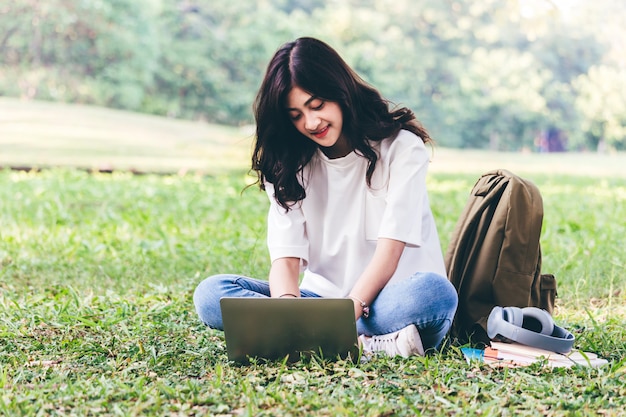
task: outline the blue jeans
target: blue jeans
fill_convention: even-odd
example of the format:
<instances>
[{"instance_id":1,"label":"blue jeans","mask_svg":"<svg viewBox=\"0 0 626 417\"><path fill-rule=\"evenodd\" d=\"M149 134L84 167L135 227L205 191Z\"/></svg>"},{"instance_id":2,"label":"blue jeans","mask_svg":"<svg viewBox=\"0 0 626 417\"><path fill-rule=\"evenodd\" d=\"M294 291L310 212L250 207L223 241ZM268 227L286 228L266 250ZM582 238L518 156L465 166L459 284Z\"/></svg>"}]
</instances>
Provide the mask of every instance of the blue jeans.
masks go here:
<instances>
[{"instance_id":1,"label":"blue jeans","mask_svg":"<svg viewBox=\"0 0 626 417\"><path fill-rule=\"evenodd\" d=\"M357 322L357 332L367 336L387 334L401 329L411 324L417 327L425 349L438 347L450 328L456 311L458 300L456 290L447 278L433 273L417 273L410 278L385 286L370 307L370 316L366 319L361 317ZM241 276L224 274L211 276L200 283L194 292L194 304L200 319L209 327L222 330L223 326L219 301L223 297L270 297L269 282ZM301 290L301 297L321 297L313 292Z\"/></svg>"}]
</instances>

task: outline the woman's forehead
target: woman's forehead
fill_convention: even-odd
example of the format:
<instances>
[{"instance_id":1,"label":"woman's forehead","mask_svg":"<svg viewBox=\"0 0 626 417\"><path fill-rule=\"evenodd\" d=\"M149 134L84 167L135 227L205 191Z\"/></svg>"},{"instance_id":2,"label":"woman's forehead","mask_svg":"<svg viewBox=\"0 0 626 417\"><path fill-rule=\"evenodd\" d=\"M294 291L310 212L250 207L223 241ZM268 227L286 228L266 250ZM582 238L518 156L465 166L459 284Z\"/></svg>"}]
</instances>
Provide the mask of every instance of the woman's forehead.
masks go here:
<instances>
[{"instance_id":1,"label":"woman's forehead","mask_svg":"<svg viewBox=\"0 0 626 417\"><path fill-rule=\"evenodd\" d=\"M318 97L306 91L295 85L289 92L286 99L286 106L288 110L297 110L301 108L305 107L310 104L310 102L316 99Z\"/></svg>"}]
</instances>

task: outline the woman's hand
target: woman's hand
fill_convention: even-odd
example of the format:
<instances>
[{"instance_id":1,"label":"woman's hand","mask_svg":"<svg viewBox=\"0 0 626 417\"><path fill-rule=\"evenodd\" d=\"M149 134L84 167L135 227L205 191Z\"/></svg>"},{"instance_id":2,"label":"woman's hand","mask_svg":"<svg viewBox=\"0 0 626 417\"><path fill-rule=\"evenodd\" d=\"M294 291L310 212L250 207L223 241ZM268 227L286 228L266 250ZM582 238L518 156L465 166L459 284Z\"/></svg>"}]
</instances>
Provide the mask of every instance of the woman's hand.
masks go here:
<instances>
[{"instance_id":1,"label":"woman's hand","mask_svg":"<svg viewBox=\"0 0 626 417\"><path fill-rule=\"evenodd\" d=\"M360 302L353 298L351 298L354 304L354 305L355 320L358 321L359 317L360 319L363 313L363 307L362 307Z\"/></svg>"}]
</instances>

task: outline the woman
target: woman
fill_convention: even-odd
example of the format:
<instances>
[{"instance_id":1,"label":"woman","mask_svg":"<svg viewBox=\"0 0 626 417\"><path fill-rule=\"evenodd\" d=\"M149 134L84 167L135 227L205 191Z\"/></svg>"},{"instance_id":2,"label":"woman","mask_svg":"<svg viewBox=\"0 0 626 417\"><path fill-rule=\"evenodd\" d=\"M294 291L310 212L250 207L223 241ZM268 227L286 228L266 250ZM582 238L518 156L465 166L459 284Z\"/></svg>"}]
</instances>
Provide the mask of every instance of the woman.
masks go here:
<instances>
[{"instance_id":1,"label":"woman","mask_svg":"<svg viewBox=\"0 0 626 417\"><path fill-rule=\"evenodd\" d=\"M194 300L199 317L210 327L222 329L219 299L224 296L259 297L350 297L353 301L359 339L366 354L380 351L406 357L439 346L450 327L457 305L457 293L446 277L440 242L429 204L425 182L429 159L425 143L431 139L408 108L390 110L387 101L355 73L331 47L314 38L300 38L281 47L271 60L254 106L257 129L252 165L258 176L260 188L267 192L270 202L267 239L271 262L268 281L233 275L218 275L205 279L195 291Z\"/></svg>"}]
</instances>

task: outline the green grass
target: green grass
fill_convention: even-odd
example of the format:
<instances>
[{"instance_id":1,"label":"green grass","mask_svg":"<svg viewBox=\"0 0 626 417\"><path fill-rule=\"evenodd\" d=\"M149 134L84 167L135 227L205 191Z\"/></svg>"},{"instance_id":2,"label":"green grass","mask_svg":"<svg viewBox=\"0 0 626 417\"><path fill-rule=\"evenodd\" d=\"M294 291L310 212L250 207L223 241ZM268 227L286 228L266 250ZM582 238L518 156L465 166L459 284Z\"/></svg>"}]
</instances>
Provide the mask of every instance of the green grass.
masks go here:
<instances>
[{"instance_id":1,"label":"green grass","mask_svg":"<svg viewBox=\"0 0 626 417\"><path fill-rule=\"evenodd\" d=\"M185 172L214 173L240 168L250 151L251 130L146 115L104 108L50 102L22 101L12 98L0 97L0 166L25 166L39 168L54 166L69 166L92 170L135 170L151 172Z\"/></svg>"},{"instance_id":2,"label":"green grass","mask_svg":"<svg viewBox=\"0 0 626 417\"><path fill-rule=\"evenodd\" d=\"M497 369L467 363L454 345L428 358L379 358L366 364L312 359L289 365L280 362L239 367L228 362L222 333L200 325L190 300L195 286L206 275L230 271L264 278L268 270L265 234L266 197L254 187L241 192L250 179L245 173L245 158L235 157L211 176L184 174L135 176L122 172L101 174L63 168L30 172L0 170L0 415L14 416L49 415L104 416L157 415L345 415L352 416L475 415L621 415L626 407L626 305L623 245L626 229L626 176L604 171L618 155L595 156L560 155L572 161L579 157L587 162L581 176L558 165L551 155L499 155L473 152L463 153L436 149L428 185L444 248L478 173L497 166L523 172L538 185L544 198L543 271L556 274L559 286L555 320L576 334L576 348L597 353L611 362L604 368L551 369L540 364L518 369ZM145 146L148 166L159 166L165 159ZM236 131L223 139L227 144L239 135ZM40 140L28 146L42 147ZM447 163L455 156L457 165Z\"/></svg>"},{"instance_id":3,"label":"green grass","mask_svg":"<svg viewBox=\"0 0 626 417\"><path fill-rule=\"evenodd\" d=\"M612 363L603 369L554 370L538 366L525 369L499 370L467 364L454 347L428 358L394 359L381 358L364 365L314 360L291 365L276 363L240 367L228 363L221 333L203 328L193 310L191 295L195 285L208 274L229 271L263 277L268 272L264 236L265 196L253 188L241 193L247 179L243 173L214 177L105 175L68 170L54 170L31 173L5 171L0 174L1 222L0 351L1 412L10 415L165 415L237 414L248 415L361 415L470 414L499 415L506 409L511 414L534 415L538 412L553 415L604 413L617 416L624 405L625 341L624 278L620 244L624 231L626 181L542 176L534 178L544 192L547 213L543 241L544 271L556 273L560 285L556 320L577 334L576 348L598 352ZM443 246L475 178L471 175L439 174L430 176L431 195L440 223Z\"/></svg>"}]
</instances>

